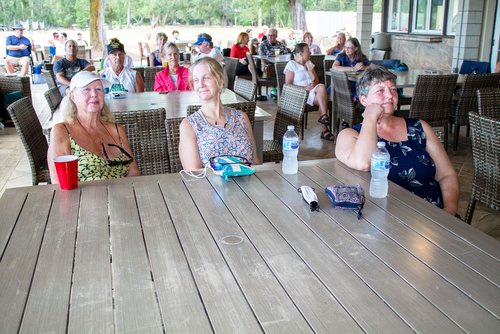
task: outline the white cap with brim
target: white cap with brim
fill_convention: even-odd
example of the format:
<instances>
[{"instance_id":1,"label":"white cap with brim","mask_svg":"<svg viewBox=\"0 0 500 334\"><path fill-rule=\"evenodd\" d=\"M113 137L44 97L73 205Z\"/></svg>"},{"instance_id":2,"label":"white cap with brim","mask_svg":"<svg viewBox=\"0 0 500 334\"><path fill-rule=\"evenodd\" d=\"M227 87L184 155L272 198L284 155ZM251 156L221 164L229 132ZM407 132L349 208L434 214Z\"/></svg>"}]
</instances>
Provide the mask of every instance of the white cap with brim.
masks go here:
<instances>
[{"instance_id":1,"label":"white cap with brim","mask_svg":"<svg viewBox=\"0 0 500 334\"><path fill-rule=\"evenodd\" d=\"M100 78L99 75L94 72L86 71L80 71L71 78L70 86L70 90L73 91L77 87L81 88L86 86L92 82L98 80L100 80L105 88L111 86L111 82L103 78Z\"/></svg>"}]
</instances>

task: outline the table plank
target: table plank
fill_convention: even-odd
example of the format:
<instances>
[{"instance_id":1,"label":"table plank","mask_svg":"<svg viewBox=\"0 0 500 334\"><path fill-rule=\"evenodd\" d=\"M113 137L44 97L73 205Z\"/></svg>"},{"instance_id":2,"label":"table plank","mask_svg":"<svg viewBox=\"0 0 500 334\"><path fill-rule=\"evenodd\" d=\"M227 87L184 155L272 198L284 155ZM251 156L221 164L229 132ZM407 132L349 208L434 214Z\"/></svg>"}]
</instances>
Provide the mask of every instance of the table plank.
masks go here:
<instances>
[{"instance_id":1,"label":"table plank","mask_svg":"<svg viewBox=\"0 0 500 334\"><path fill-rule=\"evenodd\" d=\"M359 332L360 328L323 285L307 265L296 253L265 216L256 206L246 204L253 202L247 195L238 190L238 186L232 182L224 183L219 176L215 176L210 178L212 184L237 221L247 237L257 250L292 300L315 332L330 332L334 329L340 332ZM274 208L280 212L285 208L281 206ZM260 195L267 197L273 195L267 192Z\"/></svg>"},{"instance_id":2,"label":"table plank","mask_svg":"<svg viewBox=\"0 0 500 334\"><path fill-rule=\"evenodd\" d=\"M66 331L68 309L69 311L73 263L77 225L80 193L77 189L70 191L56 191L39 255L20 331L22 333L48 332L59 333Z\"/></svg>"},{"instance_id":3,"label":"table plank","mask_svg":"<svg viewBox=\"0 0 500 334\"><path fill-rule=\"evenodd\" d=\"M9 240L9 246L4 252L0 264L0 308L0 327L4 332L9 333L18 332L29 293L39 251L51 206L53 196L53 192L33 191L28 194L22 211L19 217L14 230Z\"/></svg>"},{"instance_id":4,"label":"table plank","mask_svg":"<svg viewBox=\"0 0 500 334\"><path fill-rule=\"evenodd\" d=\"M108 190L109 198L110 234L112 258L112 274L114 286L116 332L159 333L163 332L163 326L150 272L150 267L142 233L139 216L132 184L123 183L109 185Z\"/></svg>"},{"instance_id":5,"label":"table plank","mask_svg":"<svg viewBox=\"0 0 500 334\"><path fill-rule=\"evenodd\" d=\"M205 333L212 332L203 304L201 300L184 253L176 232L163 196L157 183L152 187L150 182L140 181L134 183L134 187L148 253L151 265L152 274L165 327L167 333ZM175 175L169 175L164 178L172 179ZM171 182L166 179L165 183Z\"/></svg>"},{"instance_id":6,"label":"table plank","mask_svg":"<svg viewBox=\"0 0 500 334\"><path fill-rule=\"evenodd\" d=\"M305 333L312 332L309 326L258 253L247 236L219 196L208 182L192 182L186 184L192 197L198 203L198 208L224 257L263 329L267 333ZM231 197L244 197L240 189L232 182L226 182L219 176L212 176L211 181L213 185L222 197L225 191L231 191ZM243 204L237 209L248 213L253 207L251 202L246 198L238 203ZM278 236L279 240L270 240L273 244L282 241L282 237Z\"/></svg>"},{"instance_id":7,"label":"table plank","mask_svg":"<svg viewBox=\"0 0 500 334\"><path fill-rule=\"evenodd\" d=\"M17 189L13 190L7 189L2 197L2 201L0 201L0 258L1 258L11 234L14 229L15 225L23 207L24 203L29 191L21 191Z\"/></svg>"},{"instance_id":8,"label":"table plank","mask_svg":"<svg viewBox=\"0 0 500 334\"><path fill-rule=\"evenodd\" d=\"M245 178L238 178L237 182L249 197L258 207L310 268L325 286L354 319L364 331L382 331L388 327L397 332L409 332L410 330L404 322L340 259L297 217L290 210L280 209L283 205L279 199L269 194L269 189L263 184L256 182L250 182ZM294 191L285 196L297 195ZM274 172L261 172L265 174Z\"/></svg>"},{"instance_id":9,"label":"table plank","mask_svg":"<svg viewBox=\"0 0 500 334\"><path fill-rule=\"evenodd\" d=\"M350 220L340 218L346 215L354 216L353 212L337 210L332 207L322 189L332 184L342 184L340 180L334 179L318 167L308 167L300 170L306 175L313 180L323 209L338 220L340 225L367 250L387 266L384 271L388 270L393 271L397 275L437 308L433 312L430 306L419 309L419 305L425 306L414 301L406 303L412 307L408 310L405 306L405 301L414 293L390 291L391 285L387 286L385 291L378 288L382 281L390 279L393 275L386 273L379 277L373 276L377 270L383 270L378 266L374 266L374 260L358 263L355 257L351 258L349 250L342 252L350 266L361 272L363 279L375 287L383 299L392 305L392 301L396 301L395 308L404 314L404 310L411 312L404 318L418 316L417 321L424 320L423 326L431 326L431 328L417 328L417 331L431 331L449 323L448 319L442 320L442 312L462 328L470 332L487 332L498 326L498 319L486 312L476 303L450 283L401 247L398 243L371 225L371 221L363 221ZM367 201L364 210L366 220L376 215L389 226L401 226L401 223L374 206L372 202ZM320 230L321 235L327 235L334 239L338 232L328 234ZM333 240L328 243L339 249L339 242ZM450 304L460 305L459 309L446 307ZM414 237L413 242L420 243L418 239ZM315 220L313 225L318 225ZM403 296L403 300L397 300Z\"/></svg>"},{"instance_id":10,"label":"table plank","mask_svg":"<svg viewBox=\"0 0 500 334\"><path fill-rule=\"evenodd\" d=\"M101 333L110 333L115 330L113 308L112 282L111 269L110 240L108 221L108 199L107 184L102 184L89 186L80 184L81 192L80 208L73 274L73 283L71 299L71 305L68 322L68 332Z\"/></svg>"},{"instance_id":11,"label":"table plank","mask_svg":"<svg viewBox=\"0 0 500 334\"><path fill-rule=\"evenodd\" d=\"M178 177L167 182L159 182L162 191L188 262L207 313L214 331L224 333L252 333L263 332L252 312L226 262L216 245L195 204L188 193L181 179Z\"/></svg>"}]
</instances>

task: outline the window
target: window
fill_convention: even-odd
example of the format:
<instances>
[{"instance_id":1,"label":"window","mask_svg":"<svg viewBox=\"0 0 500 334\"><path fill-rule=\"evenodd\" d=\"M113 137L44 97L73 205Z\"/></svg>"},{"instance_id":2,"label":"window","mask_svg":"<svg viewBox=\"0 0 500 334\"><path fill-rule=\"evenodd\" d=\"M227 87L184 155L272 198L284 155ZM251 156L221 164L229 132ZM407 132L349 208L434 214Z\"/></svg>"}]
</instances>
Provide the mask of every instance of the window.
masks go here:
<instances>
[{"instance_id":1,"label":"window","mask_svg":"<svg viewBox=\"0 0 500 334\"><path fill-rule=\"evenodd\" d=\"M458 12L458 4L459 0L389 0L387 13L387 29L391 32L400 32L426 34L444 34L445 21L447 24L447 29L446 33L453 35L455 32L456 19ZM448 8L448 14L445 13L445 8ZM445 6L448 1L448 7Z\"/></svg>"}]
</instances>

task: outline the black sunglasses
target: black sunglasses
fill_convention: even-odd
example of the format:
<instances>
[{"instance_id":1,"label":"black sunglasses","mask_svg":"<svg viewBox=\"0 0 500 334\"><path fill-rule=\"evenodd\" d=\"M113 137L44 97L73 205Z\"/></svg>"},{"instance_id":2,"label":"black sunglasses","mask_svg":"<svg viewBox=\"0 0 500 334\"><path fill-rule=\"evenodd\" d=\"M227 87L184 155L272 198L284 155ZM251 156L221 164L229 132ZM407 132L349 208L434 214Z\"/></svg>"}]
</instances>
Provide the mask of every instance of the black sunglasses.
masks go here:
<instances>
[{"instance_id":1,"label":"black sunglasses","mask_svg":"<svg viewBox=\"0 0 500 334\"><path fill-rule=\"evenodd\" d=\"M251 163L244 157L240 156L226 155L221 155L223 156L211 157L209 160L211 167L214 171L218 171L222 170L225 165L238 164L246 165L247 166L251 166ZM223 158L227 156L227 160L232 160L230 161L220 161L214 160L218 158Z\"/></svg>"},{"instance_id":2,"label":"black sunglasses","mask_svg":"<svg viewBox=\"0 0 500 334\"><path fill-rule=\"evenodd\" d=\"M134 159L125 149L118 145L114 144L106 144L109 146L118 148L128 159L123 161L110 160L103 143L102 142L103 153L106 160L109 166L124 166L130 164Z\"/></svg>"}]
</instances>

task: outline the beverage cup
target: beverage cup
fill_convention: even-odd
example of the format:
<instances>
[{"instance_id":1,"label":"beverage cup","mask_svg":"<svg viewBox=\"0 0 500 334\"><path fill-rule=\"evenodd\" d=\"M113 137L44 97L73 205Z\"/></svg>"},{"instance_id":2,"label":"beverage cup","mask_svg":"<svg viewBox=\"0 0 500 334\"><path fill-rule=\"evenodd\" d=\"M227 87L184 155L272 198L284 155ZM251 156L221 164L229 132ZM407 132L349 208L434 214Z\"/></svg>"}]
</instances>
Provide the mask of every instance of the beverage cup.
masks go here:
<instances>
[{"instance_id":1,"label":"beverage cup","mask_svg":"<svg viewBox=\"0 0 500 334\"><path fill-rule=\"evenodd\" d=\"M78 157L74 155L64 155L62 156L58 156L53 159L58 177L60 188L62 190L69 190L74 189L78 187Z\"/></svg>"},{"instance_id":2,"label":"beverage cup","mask_svg":"<svg viewBox=\"0 0 500 334\"><path fill-rule=\"evenodd\" d=\"M275 50L275 57L280 57L280 50Z\"/></svg>"},{"instance_id":3,"label":"beverage cup","mask_svg":"<svg viewBox=\"0 0 500 334\"><path fill-rule=\"evenodd\" d=\"M166 68L168 67L168 61L162 61L162 66Z\"/></svg>"}]
</instances>

